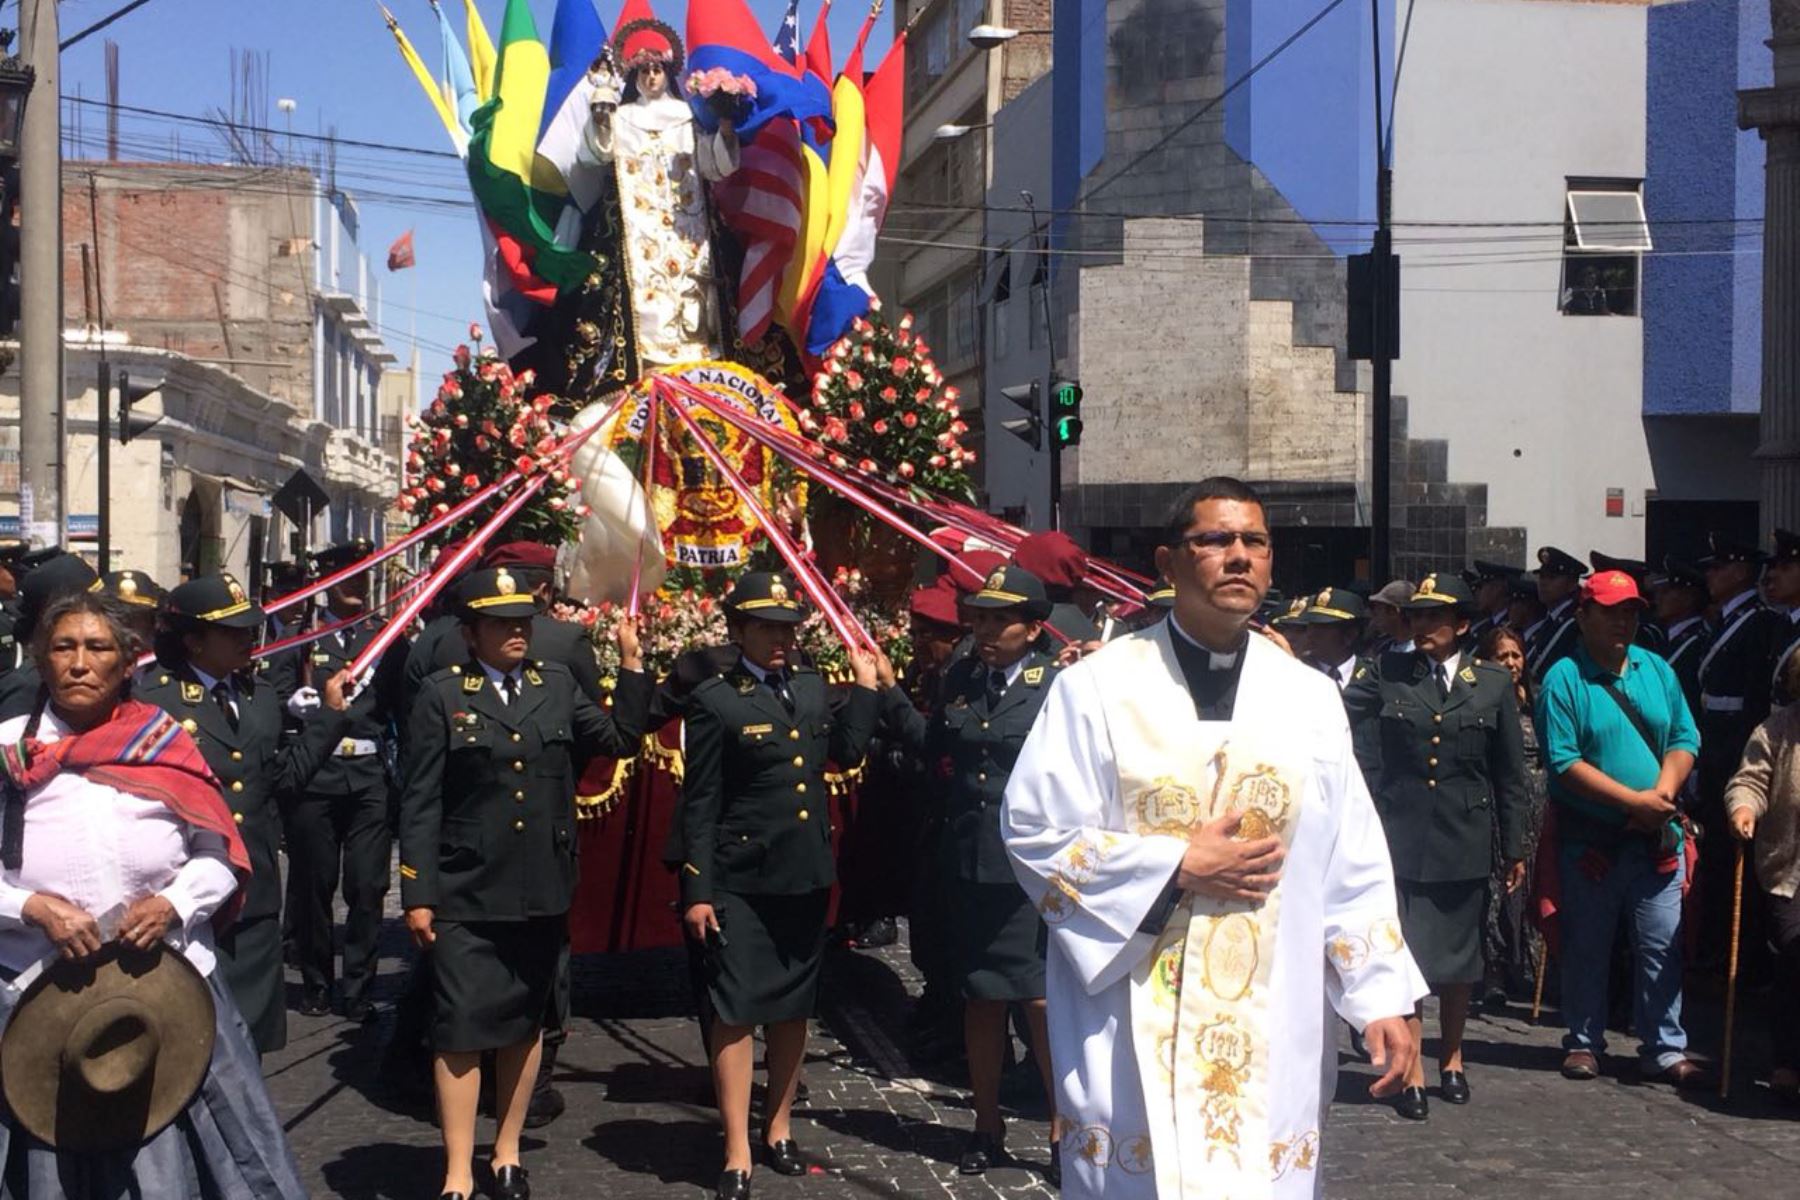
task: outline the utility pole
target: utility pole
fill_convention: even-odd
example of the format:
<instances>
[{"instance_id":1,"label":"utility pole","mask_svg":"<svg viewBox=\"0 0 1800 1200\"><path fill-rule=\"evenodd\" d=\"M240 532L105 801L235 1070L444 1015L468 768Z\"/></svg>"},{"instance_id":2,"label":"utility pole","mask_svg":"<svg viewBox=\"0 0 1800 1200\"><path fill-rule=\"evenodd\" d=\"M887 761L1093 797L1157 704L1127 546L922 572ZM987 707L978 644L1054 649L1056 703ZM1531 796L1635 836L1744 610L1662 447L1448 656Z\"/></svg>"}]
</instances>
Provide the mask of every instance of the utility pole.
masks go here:
<instances>
[{"instance_id":1,"label":"utility pole","mask_svg":"<svg viewBox=\"0 0 1800 1200\"><path fill-rule=\"evenodd\" d=\"M96 329L98 349L97 385L97 568L103 575L111 570L110 549L111 420L112 388L110 365L107 350L107 332L103 288L104 258L99 237L97 182L95 172L89 171L90 219L94 250L94 287L96 306Z\"/></svg>"},{"instance_id":2,"label":"utility pole","mask_svg":"<svg viewBox=\"0 0 1800 1200\"><path fill-rule=\"evenodd\" d=\"M1373 401L1371 476L1371 524L1370 570L1372 587L1382 587L1391 577L1391 440L1392 362L1396 354L1398 335L1397 265L1392 255L1392 171L1384 157L1378 168L1377 225L1372 244L1373 287L1372 331L1373 335L1372 381Z\"/></svg>"},{"instance_id":3,"label":"utility pole","mask_svg":"<svg viewBox=\"0 0 1800 1200\"><path fill-rule=\"evenodd\" d=\"M63 454L59 429L63 403L63 368L60 329L63 313L61 191L59 31L56 0L21 0L20 28L24 61L36 70L37 103L27 104L21 136L20 271L22 306L20 321L19 501L22 537L32 545L62 541L64 506L59 477Z\"/></svg>"},{"instance_id":4,"label":"utility pole","mask_svg":"<svg viewBox=\"0 0 1800 1200\"><path fill-rule=\"evenodd\" d=\"M1041 291L1048 364L1043 385L1037 393L1043 405L1049 405L1057 370L1057 360L1050 294L1050 262L1047 230L1042 232L1032 192L1022 189L1020 195L1027 207L1032 226L1034 252L1039 256L1029 280L1035 281L1041 271L1044 281ZM1049 530L1059 530L1062 481L1061 448L1052 436L1049 451ZM1051 426L1050 413L1046 408L1037 414L1042 427L1047 429ZM1027 304L1034 288L1028 283Z\"/></svg>"}]
</instances>

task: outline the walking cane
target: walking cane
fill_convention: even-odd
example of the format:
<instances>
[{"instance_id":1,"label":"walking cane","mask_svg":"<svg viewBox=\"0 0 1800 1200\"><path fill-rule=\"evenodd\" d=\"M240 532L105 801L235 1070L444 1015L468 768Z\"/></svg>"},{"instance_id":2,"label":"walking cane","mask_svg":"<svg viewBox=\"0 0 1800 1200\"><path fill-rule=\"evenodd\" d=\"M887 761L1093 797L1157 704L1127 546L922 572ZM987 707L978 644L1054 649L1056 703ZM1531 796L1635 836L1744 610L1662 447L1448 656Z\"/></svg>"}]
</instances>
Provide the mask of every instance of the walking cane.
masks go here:
<instances>
[{"instance_id":1,"label":"walking cane","mask_svg":"<svg viewBox=\"0 0 1800 1200\"><path fill-rule=\"evenodd\" d=\"M1725 1022L1720 1091L1720 1099L1727 1099L1730 1090L1735 1014L1736 989L1738 972L1745 850L1743 841L1736 841L1735 846L1735 860L1728 965Z\"/></svg>"},{"instance_id":2,"label":"walking cane","mask_svg":"<svg viewBox=\"0 0 1800 1200\"><path fill-rule=\"evenodd\" d=\"M1534 1024L1538 1022L1541 1013L1548 954L1547 942L1541 939L1536 965L1536 974L1531 1015L1531 1019Z\"/></svg>"}]
</instances>

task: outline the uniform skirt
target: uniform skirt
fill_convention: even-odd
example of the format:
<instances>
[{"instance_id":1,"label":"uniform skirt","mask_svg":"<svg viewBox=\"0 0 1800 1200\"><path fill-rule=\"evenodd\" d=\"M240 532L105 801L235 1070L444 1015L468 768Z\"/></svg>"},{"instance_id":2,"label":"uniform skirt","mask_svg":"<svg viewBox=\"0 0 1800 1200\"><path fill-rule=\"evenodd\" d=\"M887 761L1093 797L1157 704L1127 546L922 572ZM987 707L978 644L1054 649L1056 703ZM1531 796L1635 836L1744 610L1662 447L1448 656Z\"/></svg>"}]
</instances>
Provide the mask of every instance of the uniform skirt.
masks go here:
<instances>
[{"instance_id":1,"label":"uniform skirt","mask_svg":"<svg viewBox=\"0 0 1800 1200\"><path fill-rule=\"evenodd\" d=\"M796 895L762 895L716 892L713 903L721 934L707 950L707 979L709 998L719 1020L738 1027L809 1019L815 1011L830 895L829 888Z\"/></svg>"},{"instance_id":2,"label":"uniform skirt","mask_svg":"<svg viewBox=\"0 0 1800 1200\"><path fill-rule=\"evenodd\" d=\"M954 976L964 997L978 1000L1015 1001L1045 998L1045 974L1046 926L1034 905L1016 883L982 883L952 878L943 889L949 908L947 929Z\"/></svg>"},{"instance_id":3,"label":"uniform skirt","mask_svg":"<svg viewBox=\"0 0 1800 1200\"><path fill-rule=\"evenodd\" d=\"M285 1048L287 1036L280 918L272 914L234 922L219 938L217 946L217 970L251 1034L256 1053L267 1054Z\"/></svg>"},{"instance_id":4,"label":"uniform skirt","mask_svg":"<svg viewBox=\"0 0 1800 1200\"><path fill-rule=\"evenodd\" d=\"M203 1197L209 1200L305 1200L306 1193L263 1080L256 1050L229 992L216 970L208 979L215 1009L215 1039L211 1059L200 1089L177 1118L148 1141L132 1149L98 1153L60 1152L41 1142L15 1123L10 1113L0 1112L0 1196L48 1200L84 1200L88 1197ZM0 1020L9 1019L19 994L0 987Z\"/></svg>"},{"instance_id":5,"label":"uniform skirt","mask_svg":"<svg viewBox=\"0 0 1800 1200\"><path fill-rule=\"evenodd\" d=\"M1444 882L1396 881L1400 923L1407 946L1425 979L1433 985L1477 983L1483 976L1482 934L1488 881L1484 878Z\"/></svg>"},{"instance_id":6,"label":"uniform skirt","mask_svg":"<svg viewBox=\"0 0 1800 1200\"><path fill-rule=\"evenodd\" d=\"M470 922L443 920L434 921L435 940L431 946L434 982L433 1045L438 1052L468 1052L503 1048L531 1040L545 1027L566 934L566 915L511 921Z\"/></svg>"}]
</instances>

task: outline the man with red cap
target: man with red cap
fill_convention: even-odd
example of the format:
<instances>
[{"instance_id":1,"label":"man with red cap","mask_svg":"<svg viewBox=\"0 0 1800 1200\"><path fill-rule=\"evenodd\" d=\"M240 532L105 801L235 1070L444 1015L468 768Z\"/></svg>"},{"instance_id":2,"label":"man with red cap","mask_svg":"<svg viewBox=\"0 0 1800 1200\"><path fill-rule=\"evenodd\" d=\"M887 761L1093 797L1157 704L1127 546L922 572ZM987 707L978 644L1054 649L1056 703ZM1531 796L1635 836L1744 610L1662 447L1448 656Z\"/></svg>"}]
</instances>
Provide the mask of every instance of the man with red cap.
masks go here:
<instances>
[{"instance_id":1,"label":"man with red cap","mask_svg":"<svg viewBox=\"0 0 1800 1200\"><path fill-rule=\"evenodd\" d=\"M1598 1074L1605 1045L1610 952L1617 924L1629 921L1635 966L1633 982L1641 1078L1686 1089L1707 1087L1706 1072L1686 1056L1687 1037L1681 1021L1682 953L1680 938L1685 838L1676 803L1702 743L1675 673L1662 658L1634 644L1639 615L1646 605L1631 577L1622 571L1600 571L1581 583L1574 621L1581 634L1567 656L1547 670L1538 699L1536 723L1557 820L1561 897L1558 913L1563 950L1562 1006L1568 1030L1561 1073L1573 1080L1591 1080Z\"/></svg>"},{"instance_id":2,"label":"man with red cap","mask_svg":"<svg viewBox=\"0 0 1800 1200\"><path fill-rule=\"evenodd\" d=\"M1100 642L1106 639L1094 615L1102 609L1103 595L1086 583L1089 555L1067 534L1057 529L1031 534L1016 547L1011 561L1043 582L1052 603L1048 624L1064 637L1077 643Z\"/></svg>"}]
</instances>

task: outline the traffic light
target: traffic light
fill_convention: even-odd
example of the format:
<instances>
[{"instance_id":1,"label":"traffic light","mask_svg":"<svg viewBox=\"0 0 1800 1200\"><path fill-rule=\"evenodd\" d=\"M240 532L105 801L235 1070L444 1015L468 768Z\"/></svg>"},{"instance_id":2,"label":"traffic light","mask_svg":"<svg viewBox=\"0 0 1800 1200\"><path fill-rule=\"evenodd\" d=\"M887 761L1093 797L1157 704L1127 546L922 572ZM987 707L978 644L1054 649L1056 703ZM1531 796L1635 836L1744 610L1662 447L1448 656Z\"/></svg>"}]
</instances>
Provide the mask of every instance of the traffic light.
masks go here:
<instances>
[{"instance_id":1,"label":"traffic light","mask_svg":"<svg viewBox=\"0 0 1800 1200\"><path fill-rule=\"evenodd\" d=\"M1080 409L1083 392L1079 384L1073 381L1056 380L1052 382L1050 423L1053 448L1059 449L1079 445L1084 427L1080 414Z\"/></svg>"},{"instance_id":2,"label":"traffic light","mask_svg":"<svg viewBox=\"0 0 1800 1200\"><path fill-rule=\"evenodd\" d=\"M1043 420L1040 414L1041 385L1036 379L1029 383L1000 389L1001 395L1024 410L1028 416L1001 422L1002 427L1026 443L1035 451L1042 449Z\"/></svg>"},{"instance_id":3,"label":"traffic light","mask_svg":"<svg viewBox=\"0 0 1800 1200\"><path fill-rule=\"evenodd\" d=\"M131 410L135 404L162 388L162 379L133 381L128 372L121 370L118 375L118 431L121 444L127 444L148 431L163 420L163 416L134 415Z\"/></svg>"}]
</instances>

